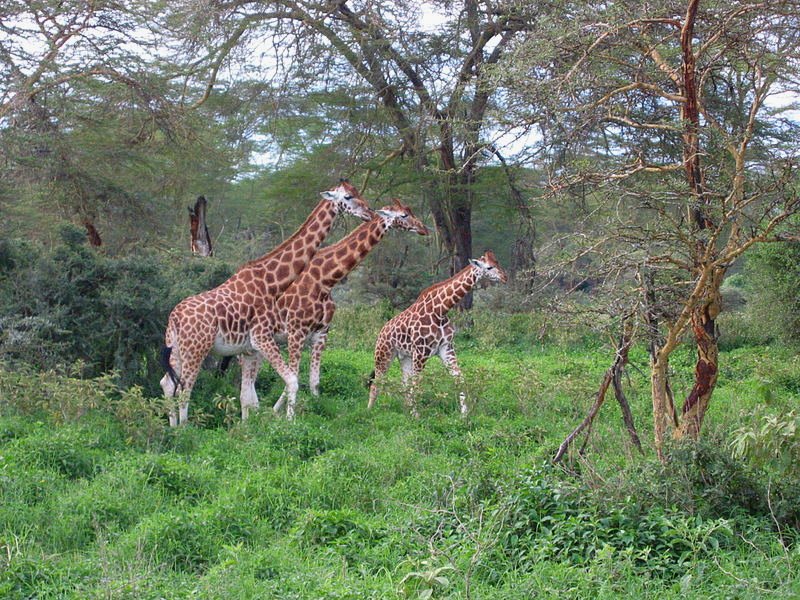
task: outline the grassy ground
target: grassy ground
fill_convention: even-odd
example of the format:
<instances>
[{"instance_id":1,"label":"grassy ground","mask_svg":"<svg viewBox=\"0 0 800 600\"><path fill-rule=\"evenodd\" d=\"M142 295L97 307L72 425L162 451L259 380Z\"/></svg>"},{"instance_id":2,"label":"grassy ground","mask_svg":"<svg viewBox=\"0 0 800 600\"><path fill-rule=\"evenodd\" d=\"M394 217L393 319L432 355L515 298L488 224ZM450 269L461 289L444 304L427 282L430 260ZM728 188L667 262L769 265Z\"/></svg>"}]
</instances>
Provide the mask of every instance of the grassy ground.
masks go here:
<instances>
[{"instance_id":1,"label":"grassy ground","mask_svg":"<svg viewBox=\"0 0 800 600\"><path fill-rule=\"evenodd\" d=\"M192 407L195 423L169 431L155 415L160 404L133 391L121 394L55 375L0 373L0 597L15 598L711 598L791 597L800 595L791 485L774 484L764 471L729 458L732 433L763 413L783 414L797 403L800 381L797 357L787 351L763 346L731 348L723 352L720 382L707 423L707 444L674 450L671 466L658 465L649 449L640 457L622 430L619 408L610 402L603 409L582 458L573 453L567 470L548 464L561 439L583 418L610 358L608 350L595 340L537 340L526 323L489 318L459 338L460 356L474 410L468 420L458 417L455 391L442 367L432 362L426 370L419 421L405 415L395 366L374 411L367 412L365 381L372 355L360 342L383 317L368 312L336 331L324 361L320 400L301 393L303 411L291 425L265 411L243 424L231 419L234 374L221 381L205 376ZM626 387L642 439L650 446L646 353L635 349ZM676 357L676 392L688 390L692 355ZM281 388L266 371L259 383L263 407L276 398Z\"/></svg>"}]
</instances>

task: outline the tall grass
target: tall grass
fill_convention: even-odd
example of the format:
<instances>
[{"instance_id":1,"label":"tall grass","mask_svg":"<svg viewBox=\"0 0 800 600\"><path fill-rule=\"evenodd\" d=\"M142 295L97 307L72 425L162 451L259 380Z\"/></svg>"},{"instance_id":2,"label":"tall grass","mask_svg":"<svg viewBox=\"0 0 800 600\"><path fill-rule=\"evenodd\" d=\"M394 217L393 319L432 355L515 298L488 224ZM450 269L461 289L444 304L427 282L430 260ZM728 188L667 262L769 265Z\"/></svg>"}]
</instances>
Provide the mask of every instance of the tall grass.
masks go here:
<instances>
[{"instance_id":1,"label":"tall grass","mask_svg":"<svg viewBox=\"0 0 800 600\"><path fill-rule=\"evenodd\" d=\"M146 397L139 389L119 390L106 379L86 380L54 373L0 372L0 598L528 598L532 597L619 598L791 597L800 593L796 520L800 483L791 469L781 470L760 452L733 453L733 444L754 409L761 415L786 413L798 398L793 355L778 348L740 346L723 352L721 376L703 445L674 447L668 465L631 451L616 406L603 407L583 455L572 454L568 471L549 464L554 450L585 412L611 355L592 338L546 339L534 319L477 313L473 329L460 331L457 343L473 410L466 420L457 414L456 391L445 370L433 362L425 371L420 393L421 419L405 414L397 367L391 371L376 408L367 411L365 378L372 366L370 344L387 314L381 306L364 312L341 311L324 358L320 399L301 392L302 411L293 424L262 411L245 423L227 418L219 400L236 393L234 374L208 383L188 426L173 431L165 425L163 401ZM648 395L644 349L636 349L625 385L643 441L649 440ZM265 369L259 389L264 407L281 392L279 383Z\"/></svg>"}]
</instances>

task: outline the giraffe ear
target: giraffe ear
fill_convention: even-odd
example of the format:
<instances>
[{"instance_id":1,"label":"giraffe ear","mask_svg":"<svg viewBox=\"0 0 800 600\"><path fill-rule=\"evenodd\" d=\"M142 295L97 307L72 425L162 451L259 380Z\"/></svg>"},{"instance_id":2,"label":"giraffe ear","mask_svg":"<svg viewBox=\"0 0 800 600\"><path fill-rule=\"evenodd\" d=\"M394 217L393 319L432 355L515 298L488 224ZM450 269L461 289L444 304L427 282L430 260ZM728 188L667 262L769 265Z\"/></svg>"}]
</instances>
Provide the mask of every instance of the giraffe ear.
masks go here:
<instances>
[{"instance_id":1,"label":"giraffe ear","mask_svg":"<svg viewBox=\"0 0 800 600\"><path fill-rule=\"evenodd\" d=\"M468 259L469 264L477 268L480 268L480 262L475 259L470 259L472 258Z\"/></svg>"},{"instance_id":2,"label":"giraffe ear","mask_svg":"<svg viewBox=\"0 0 800 600\"><path fill-rule=\"evenodd\" d=\"M325 199L327 200L331 200L331 201L335 200L335 195L330 191L322 191L324 192L320 192L320 196Z\"/></svg>"},{"instance_id":3,"label":"giraffe ear","mask_svg":"<svg viewBox=\"0 0 800 600\"><path fill-rule=\"evenodd\" d=\"M394 214L392 212L385 210L381 209L377 209L375 212L382 217L389 219L393 218Z\"/></svg>"}]
</instances>

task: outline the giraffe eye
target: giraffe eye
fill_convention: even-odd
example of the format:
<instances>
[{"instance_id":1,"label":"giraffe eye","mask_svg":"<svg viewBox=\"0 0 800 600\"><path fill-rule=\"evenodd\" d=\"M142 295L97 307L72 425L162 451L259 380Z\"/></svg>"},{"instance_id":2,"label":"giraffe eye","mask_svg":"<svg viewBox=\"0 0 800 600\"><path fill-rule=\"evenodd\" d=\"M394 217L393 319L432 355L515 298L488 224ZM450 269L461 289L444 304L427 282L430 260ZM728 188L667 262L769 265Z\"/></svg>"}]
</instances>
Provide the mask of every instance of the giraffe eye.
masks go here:
<instances>
[{"instance_id":1,"label":"giraffe eye","mask_svg":"<svg viewBox=\"0 0 800 600\"><path fill-rule=\"evenodd\" d=\"M487 270L493 270L494 268L494 266L490 265L487 268Z\"/></svg>"},{"instance_id":2,"label":"giraffe eye","mask_svg":"<svg viewBox=\"0 0 800 600\"><path fill-rule=\"evenodd\" d=\"M345 200L349 200L348 201L353 199L353 196L349 194L346 194L344 197Z\"/></svg>"},{"instance_id":3,"label":"giraffe eye","mask_svg":"<svg viewBox=\"0 0 800 600\"><path fill-rule=\"evenodd\" d=\"M405 213L401 215L401 218L408 218L409 215L406 213Z\"/></svg>"}]
</instances>

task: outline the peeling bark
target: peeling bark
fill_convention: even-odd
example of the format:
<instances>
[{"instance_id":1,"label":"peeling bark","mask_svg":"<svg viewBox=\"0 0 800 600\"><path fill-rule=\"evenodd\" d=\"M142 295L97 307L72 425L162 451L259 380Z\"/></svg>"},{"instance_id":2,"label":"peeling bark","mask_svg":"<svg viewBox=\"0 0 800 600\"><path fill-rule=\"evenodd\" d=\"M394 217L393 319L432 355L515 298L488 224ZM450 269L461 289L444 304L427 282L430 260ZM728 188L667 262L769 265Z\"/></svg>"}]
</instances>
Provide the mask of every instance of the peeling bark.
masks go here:
<instances>
[{"instance_id":1,"label":"peeling bark","mask_svg":"<svg viewBox=\"0 0 800 600\"><path fill-rule=\"evenodd\" d=\"M718 379L718 360L719 352L716 319L721 311L721 302L719 290L725 271L721 268L710 277L708 299L693 311L691 321L697 349L697 359L695 369L695 382L683 405L680 425L673 436L678 439L688 436L695 440L699 437L705 415Z\"/></svg>"}]
</instances>

